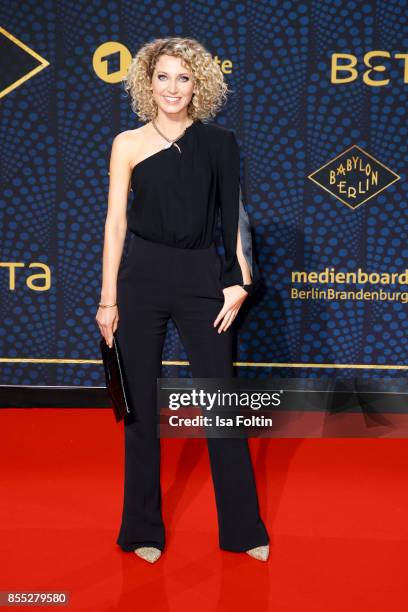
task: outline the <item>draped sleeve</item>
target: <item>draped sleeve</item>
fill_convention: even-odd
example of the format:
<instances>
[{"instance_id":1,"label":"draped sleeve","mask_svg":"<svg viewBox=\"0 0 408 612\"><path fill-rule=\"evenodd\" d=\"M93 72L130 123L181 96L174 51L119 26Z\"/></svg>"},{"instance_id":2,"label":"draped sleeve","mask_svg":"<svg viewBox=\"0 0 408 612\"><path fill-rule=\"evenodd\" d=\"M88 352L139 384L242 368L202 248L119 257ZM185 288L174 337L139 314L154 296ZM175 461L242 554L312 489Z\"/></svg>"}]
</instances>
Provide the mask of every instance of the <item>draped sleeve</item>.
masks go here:
<instances>
[{"instance_id":1,"label":"draped sleeve","mask_svg":"<svg viewBox=\"0 0 408 612\"><path fill-rule=\"evenodd\" d=\"M250 219L245 207L241 175L241 159L239 146L233 130L227 130L221 151L218 166L218 198L221 215L221 231L224 249L224 258L221 279L223 287L239 284L251 295L258 288L261 281L261 276L258 264L254 255L253 242ZM252 283L244 285L242 270L237 257L237 247L238 231L241 239L242 250L250 272Z\"/></svg>"}]
</instances>

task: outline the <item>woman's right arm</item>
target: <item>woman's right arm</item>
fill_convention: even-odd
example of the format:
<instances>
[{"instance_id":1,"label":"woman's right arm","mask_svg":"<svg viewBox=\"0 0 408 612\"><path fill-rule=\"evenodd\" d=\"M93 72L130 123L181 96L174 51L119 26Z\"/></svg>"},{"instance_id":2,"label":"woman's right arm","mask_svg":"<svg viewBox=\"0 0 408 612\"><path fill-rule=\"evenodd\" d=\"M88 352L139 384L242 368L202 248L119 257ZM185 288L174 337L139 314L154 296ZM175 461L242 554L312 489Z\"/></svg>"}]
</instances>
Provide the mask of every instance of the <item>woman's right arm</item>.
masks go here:
<instances>
[{"instance_id":1,"label":"woman's right arm","mask_svg":"<svg viewBox=\"0 0 408 612\"><path fill-rule=\"evenodd\" d=\"M109 172L110 178L109 182L108 207L105 224L103 254L102 285L100 302L107 305L116 304L117 294L117 278L127 227L126 213L129 184L131 172L129 157L130 150L128 133L124 132L117 135L113 140L110 159ZM119 318L117 306L104 308L99 307L95 318L102 335L111 348L114 334L117 328Z\"/></svg>"}]
</instances>

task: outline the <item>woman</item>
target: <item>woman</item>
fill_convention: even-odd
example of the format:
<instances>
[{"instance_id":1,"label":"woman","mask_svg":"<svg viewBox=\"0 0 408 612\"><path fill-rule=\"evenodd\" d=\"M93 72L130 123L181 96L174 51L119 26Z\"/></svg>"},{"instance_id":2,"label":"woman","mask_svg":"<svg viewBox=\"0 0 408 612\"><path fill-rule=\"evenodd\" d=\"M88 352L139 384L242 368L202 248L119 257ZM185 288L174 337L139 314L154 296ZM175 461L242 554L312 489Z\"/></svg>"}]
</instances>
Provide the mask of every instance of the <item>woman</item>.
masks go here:
<instances>
[{"instance_id":1,"label":"woman","mask_svg":"<svg viewBox=\"0 0 408 612\"><path fill-rule=\"evenodd\" d=\"M146 124L139 128L117 134L112 144L108 209L105 230L101 300L96 319L102 334L109 345L116 330L129 390L131 406L135 406L138 420L125 416L125 478L122 522L117 542L124 551L132 551L149 562L156 562L164 548L165 534L161 510L160 461L160 440L157 436L156 385L160 370L167 320L172 317L188 355L193 377L233 377L232 324L242 304L259 280L259 271L252 254L249 223L242 201L239 177L239 147L232 131L204 121L213 116L224 101L227 89L222 72L209 53L196 40L169 38L155 40L143 46L132 61L124 84L132 99L132 108ZM220 549L244 552L255 558L266 561L269 553L269 537L259 513L256 488L247 439L206 438L217 507ZM221 212L225 257L222 268L213 237L218 206ZM130 243L127 255L121 262L122 250L127 231ZM135 199L127 215L127 194L130 186Z\"/></svg>"}]
</instances>

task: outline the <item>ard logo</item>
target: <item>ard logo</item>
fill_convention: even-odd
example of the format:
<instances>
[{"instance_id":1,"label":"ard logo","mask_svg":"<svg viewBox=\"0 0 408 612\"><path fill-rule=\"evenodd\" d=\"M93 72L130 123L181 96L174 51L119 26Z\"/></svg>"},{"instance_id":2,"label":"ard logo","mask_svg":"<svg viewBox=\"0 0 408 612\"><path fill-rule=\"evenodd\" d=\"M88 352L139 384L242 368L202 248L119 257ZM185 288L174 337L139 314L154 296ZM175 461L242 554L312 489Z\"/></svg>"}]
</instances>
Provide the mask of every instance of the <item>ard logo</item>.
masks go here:
<instances>
[{"instance_id":1,"label":"ard logo","mask_svg":"<svg viewBox=\"0 0 408 612\"><path fill-rule=\"evenodd\" d=\"M341 202L354 210L367 201L375 196L395 182L401 177L356 145L354 145L308 176L308 178L327 191Z\"/></svg>"}]
</instances>

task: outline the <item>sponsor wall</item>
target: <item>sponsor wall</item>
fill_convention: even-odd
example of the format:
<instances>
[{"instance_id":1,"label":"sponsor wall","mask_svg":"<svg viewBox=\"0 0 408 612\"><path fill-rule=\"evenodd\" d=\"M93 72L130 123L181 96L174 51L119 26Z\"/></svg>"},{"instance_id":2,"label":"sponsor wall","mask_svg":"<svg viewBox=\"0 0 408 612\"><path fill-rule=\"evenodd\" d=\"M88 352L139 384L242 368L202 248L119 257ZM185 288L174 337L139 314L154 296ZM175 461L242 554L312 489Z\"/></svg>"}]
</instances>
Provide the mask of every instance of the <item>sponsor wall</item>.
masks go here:
<instances>
[{"instance_id":1,"label":"sponsor wall","mask_svg":"<svg viewBox=\"0 0 408 612\"><path fill-rule=\"evenodd\" d=\"M107 203L109 154L113 137L119 132L140 126L121 84L132 56L144 42L163 36L190 36L202 42L219 63L232 92L216 123L235 129L241 149L246 208L250 217L263 286L239 321L237 340L237 376L323 377L405 379L407 372L408 289L407 208L407 1L338 2L334 1L162 2L61 2L5 2L0 9L3 68L0 86L1 117L0 284L1 308L0 348L2 385L105 386L99 351L100 332L94 319L100 294L103 235ZM189 376L188 357L170 320L163 356L163 376Z\"/></svg>"}]
</instances>

